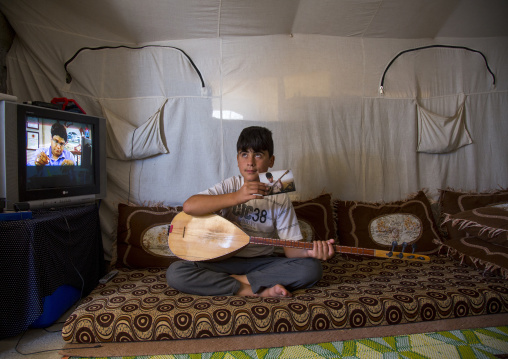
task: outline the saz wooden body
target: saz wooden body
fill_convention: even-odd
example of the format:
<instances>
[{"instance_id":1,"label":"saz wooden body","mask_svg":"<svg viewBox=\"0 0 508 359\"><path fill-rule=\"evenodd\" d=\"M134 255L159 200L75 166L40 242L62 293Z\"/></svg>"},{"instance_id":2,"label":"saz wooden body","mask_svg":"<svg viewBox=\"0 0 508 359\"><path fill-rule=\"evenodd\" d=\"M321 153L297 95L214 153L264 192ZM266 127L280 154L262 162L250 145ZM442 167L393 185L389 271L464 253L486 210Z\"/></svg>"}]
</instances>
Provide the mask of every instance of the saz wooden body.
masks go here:
<instances>
[{"instance_id":1,"label":"saz wooden body","mask_svg":"<svg viewBox=\"0 0 508 359\"><path fill-rule=\"evenodd\" d=\"M203 216L192 216L180 211L173 219L168 238L168 245L173 254L182 259L192 261L216 261L232 256L250 243L284 247L312 249L313 244L308 242L293 241L255 237L251 237L237 226L219 215L211 214ZM353 247L334 245L335 252L356 255L363 255L387 258L430 262L429 256L417 254Z\"/></svg>"},{"instance_id":2,"label":"saz wooden body","mask_svg":"<svg viewBox=\"0 0 508 359\"><path fill-rule=\"evenodd\" d=\"M224 218L218 215L212 214L201 216L192 216L180 211L173 219L168 239L169 248L175 255L182 259L192 261L206 261L223 259L233 255L244 247L250 243L250 237L238 227Z\"/></svg>"}]
</instances>

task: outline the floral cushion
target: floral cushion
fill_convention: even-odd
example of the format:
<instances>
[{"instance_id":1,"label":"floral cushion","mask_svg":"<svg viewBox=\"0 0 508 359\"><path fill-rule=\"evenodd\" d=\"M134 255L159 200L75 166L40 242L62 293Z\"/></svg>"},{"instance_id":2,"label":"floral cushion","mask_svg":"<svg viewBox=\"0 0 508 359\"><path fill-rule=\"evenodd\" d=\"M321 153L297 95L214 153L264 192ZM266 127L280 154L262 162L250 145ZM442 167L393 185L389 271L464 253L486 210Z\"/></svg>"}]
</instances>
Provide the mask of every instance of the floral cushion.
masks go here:
<instances>
[{"instance_id":1,"label":"floral cushion","mask_svg":"<svg viewBox=\"0 0 508 359\"><path fill-rule=\"evenodd\" d=\"M176 214L183 209L180 207L162 207L132 206L120 203L118 207L117 254L116 267L145 268L166 266L179 259L171 253L167 242L169 225Z\"/></svg>"},{"instance_id":2,"label":"floral cushion","mask_svg":"<svg viewBox=\"0 0 508 359\"><path fill-rule=\"evenodd\" d=\"M395 250L400 251L406 242L406 252L410 250L415 246L415 251L422 254L429 254L437 252L437 246L433 240L441 237L435 221L430 203L424 191L419 191L416 195L406 200L387 203L375 203L338 200L334 201L334 207L337 217L338 238L340 245L384 250L389 249L396 243Z\"/></svg>"}]
</instances>

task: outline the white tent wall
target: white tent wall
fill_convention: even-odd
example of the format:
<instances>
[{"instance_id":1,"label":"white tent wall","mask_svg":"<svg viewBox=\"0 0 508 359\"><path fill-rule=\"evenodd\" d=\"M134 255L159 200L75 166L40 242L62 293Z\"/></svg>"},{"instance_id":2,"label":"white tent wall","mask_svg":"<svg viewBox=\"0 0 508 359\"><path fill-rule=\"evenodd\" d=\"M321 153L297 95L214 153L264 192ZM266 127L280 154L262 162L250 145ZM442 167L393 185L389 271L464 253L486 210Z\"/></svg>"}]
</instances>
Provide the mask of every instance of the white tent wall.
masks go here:
<instances>
[{"instance_id":1,"label":"white tent wall","mask_svg":"<svg viewBox=\"0 0 508 359\"><path fill-rule=\"evenodd\" d=\"M485 190L508 186L508 120L508 32L490 34L490 28L499 22L496 13L483 29L471 23L476 32L462 37L450 22L461 14L468 21L471 16L466 11L474 1L429 2L421 1L313 1L245 2L153 1L142 7L133 1L89 1L85 5L53 0L43 6L37 2L0 0L0 8L16 32L16 37L7 57L8 91L21 101L36 100L50 101L54 97L74 98L89 114L106 117L109 125L108 192L101 206L101 221L106 259L113 257L118 203L181 205L186 198L239 171L236 166L236 140L242 128L251 125L267 126L273 131L275 140L275 169L293 169L297 186L295 198L307 199L326 191L347 200L388 201L400 199L422 188L429 188L429 194L436 197L439 188L451 187L467 190ZM465 102L465 123L474 143L445 154L417 153L418 130L417 103L429 111L445 116L453 116L464 98ZM111 137L142 125L154 115L160 120L160 144L170 151L137 159L125 158ZM481 51L495 75L496 85L480 54L462 49L438 48L409 52L399 57L386 73L383 95L379 93L380 80L387 65L400 51L435 44L462 46ZM148 47L136 50L124 49L83 50L68 66L73 82L66 84L64 65L81 47L118 46ZM206 83L203 89L196 70L181 52L168 46L179 48L191 57ZM380 15L392 11L391 22ZM340 6L351 12L338 11Z\"/></svg>"}]
</instances>

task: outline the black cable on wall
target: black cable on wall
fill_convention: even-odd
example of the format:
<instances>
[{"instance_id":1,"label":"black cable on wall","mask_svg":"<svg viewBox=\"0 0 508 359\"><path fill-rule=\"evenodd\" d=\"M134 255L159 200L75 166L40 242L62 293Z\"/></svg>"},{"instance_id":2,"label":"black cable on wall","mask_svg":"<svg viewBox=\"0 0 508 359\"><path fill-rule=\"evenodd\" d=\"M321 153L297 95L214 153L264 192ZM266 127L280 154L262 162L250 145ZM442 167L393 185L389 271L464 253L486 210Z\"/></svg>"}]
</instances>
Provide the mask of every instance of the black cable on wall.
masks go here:
<instances>
[{"instance_id":1,"label":"black cable on wall","mask_svg":"<svg viewBox=\"0 0 508 359\"><path fill-rule=\"evenodd\" d=\"M167 48L174 49L180 51L189 61L192 67L194 68L200 79L202 88L206 87L205 86L204 80L201 73L198 68L193 61L191 57L179 48L171 46L155 45L147 45L138 47L134 47L122 45L117 46L103 46L91 48L92 47L84 47L79 49L70 59L65 62L64 67L66 75L66 83L72 82L72 77L69 72L67 68L70 63L84 50L90 50L94 51L98 50L123 48L128 49L142 49L150 47L154 47Z\"/></svg>"},{"instance_id":2,"label":"black cable on wall","mask_svg":"<svg viewBox=\"0 0 508 359\"><path fill-rule=\"evenodd\" d=\"M444 45L437 44L435 45L431 45L420 47L405 50L396 55L389 63L385 69L383 73L379 89L380 94L383 94L384 88L384 82L386 74L391 65L394 63L397 58L406 53L425 49L434 48L444 48L461 49L466 50L480 54L483 58L486 65L487 69L493 78L493 85L495 85L496 79L494 74L491 70L489 66L486 58L484 54L477 50L462 46Z\"/></svg>"}]
</instances>

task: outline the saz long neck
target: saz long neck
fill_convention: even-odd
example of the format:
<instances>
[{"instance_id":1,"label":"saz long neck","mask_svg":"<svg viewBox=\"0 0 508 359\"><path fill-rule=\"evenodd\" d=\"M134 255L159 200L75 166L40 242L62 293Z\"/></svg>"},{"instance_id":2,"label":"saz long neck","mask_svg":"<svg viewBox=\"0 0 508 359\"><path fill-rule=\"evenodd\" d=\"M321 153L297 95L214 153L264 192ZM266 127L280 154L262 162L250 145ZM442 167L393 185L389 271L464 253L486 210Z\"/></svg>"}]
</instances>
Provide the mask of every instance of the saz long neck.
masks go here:
<instances>
[{"instance_id":1,"label":"saz long neck","mask_svg":"<svg viewBox=\"0 0 508 359\"><path fill-rule=\"evenodd\" d=\"M305 249L313 249L313 243L299 241L295 241L278 239L274 239L258 237L250 237L250 243L283 247L287 247ZM355 254L360 255L375 256L375 250L371 249L344 246L334 245L333 247L337 253Z\"/></svg>"}]
</instances>

